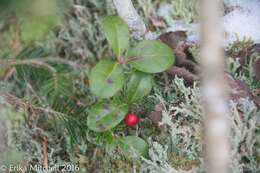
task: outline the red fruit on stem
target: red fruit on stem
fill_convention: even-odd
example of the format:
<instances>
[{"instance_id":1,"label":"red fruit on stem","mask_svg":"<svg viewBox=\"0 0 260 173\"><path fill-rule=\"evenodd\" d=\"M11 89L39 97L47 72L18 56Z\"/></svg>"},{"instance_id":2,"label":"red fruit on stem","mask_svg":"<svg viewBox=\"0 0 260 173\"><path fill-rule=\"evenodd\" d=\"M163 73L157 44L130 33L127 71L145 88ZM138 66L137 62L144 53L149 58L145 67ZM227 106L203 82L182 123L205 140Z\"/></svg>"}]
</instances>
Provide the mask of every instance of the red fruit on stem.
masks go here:
<instances>
[{"instance_id":1,"label":"red fruit on stem","mask_svg":"<svg viewBox=\"0 0 260 173\"><path fill-rule=\"evenodd\" d=\"M130 113L128 114L127 114L124 120L125 124L129 126L134 126L139 122L139 118L136 114Z\"/></svg>"}]
</instances>

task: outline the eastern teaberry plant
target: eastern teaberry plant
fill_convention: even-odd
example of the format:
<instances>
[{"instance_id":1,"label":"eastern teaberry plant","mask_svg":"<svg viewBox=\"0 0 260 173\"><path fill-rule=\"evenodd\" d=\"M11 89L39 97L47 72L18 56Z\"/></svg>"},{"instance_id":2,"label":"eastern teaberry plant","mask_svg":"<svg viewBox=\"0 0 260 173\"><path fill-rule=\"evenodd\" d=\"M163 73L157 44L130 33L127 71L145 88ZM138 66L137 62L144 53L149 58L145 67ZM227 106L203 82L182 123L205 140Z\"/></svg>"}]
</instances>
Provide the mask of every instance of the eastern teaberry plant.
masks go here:
<instances>
[{"instance_id":1,"label":"eastern teaberry plant","mask_svg":"<svg viewBox=\"0 0 260 173\"><path fill-rule=\"evenodd\" d=\"M90 72L89 81L91 92L98 98L98 102L91 107L88 117L87 124L90 129L97 132L102 132L107 131L113 128L121 122L129 111L129 106L140 99L149 94L152 88L153 80L152 74L164 71L174 64L174 59L172 49L160 41L145 40L140 42L133 48L129 48L129 42L130 36L128 26L120 17L114 16L106 16L102 22L102 27L104 31L105 35L117 58L104 59L97 63ZM126 146L128 146L134 141L141 145L145 144L143 140L139 138L131 136L125 137L127 139L118 139L118 141L127 141ZM116 99L111 99L123 89L126 89L122 93L124 99L119 101ZM136 146L137 151L143 147Z\"/></svg>"}]
</instances>

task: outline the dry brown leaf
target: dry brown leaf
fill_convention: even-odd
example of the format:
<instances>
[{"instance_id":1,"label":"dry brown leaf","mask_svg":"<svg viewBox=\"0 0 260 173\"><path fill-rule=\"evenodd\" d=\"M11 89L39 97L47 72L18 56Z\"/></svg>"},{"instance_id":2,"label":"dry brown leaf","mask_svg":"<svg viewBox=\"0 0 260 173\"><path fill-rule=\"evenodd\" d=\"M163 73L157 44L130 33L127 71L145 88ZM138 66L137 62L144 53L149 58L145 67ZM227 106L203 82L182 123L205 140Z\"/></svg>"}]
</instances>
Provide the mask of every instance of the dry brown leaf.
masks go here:
<instances>
[{"instance_id":1,"label":"dry brown leaf","mask_svg":"<svg viewBox=\"0 0 260 173\"><path fill-rule=\"evenodd\" d=\"M189 83L193 83L195 81L199 80L199 77L196 75L192 73L186 69L182 67L172 66L168 71L167 69L167 73L174 77L177 76L177 77L181 77L186 81Z\"/></svg>"},{"instance_id":2,"label":"dry brown leaf","mask_svg":"<svg viewBox=\"0 0 260 173\"><path fill-rule=\"evenodd\" d=\"M198 79L197 73L198 74L200 70L199 65L195 63L192 59L194 58L189 56L190 55L188 51L189 46L190 46L187 42L187 36L185 31L176 31L174 32L168 32L163 34L159 37L161 41L168 45L170 47L174 50L175 60L175 65L170 69L167 72L169 75L175 77L175 76L182 77L186 82L191 83Z\"/></svg>"}]
</instances>

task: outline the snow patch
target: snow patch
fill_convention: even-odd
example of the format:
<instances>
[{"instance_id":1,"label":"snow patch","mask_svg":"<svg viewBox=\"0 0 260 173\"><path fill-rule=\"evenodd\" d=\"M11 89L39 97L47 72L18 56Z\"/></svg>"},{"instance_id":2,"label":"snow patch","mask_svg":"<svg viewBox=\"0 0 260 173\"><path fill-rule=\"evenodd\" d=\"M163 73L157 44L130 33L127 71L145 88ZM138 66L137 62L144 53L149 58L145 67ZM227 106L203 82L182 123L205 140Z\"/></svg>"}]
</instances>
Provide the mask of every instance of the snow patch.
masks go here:
<instances>
[{"instance_id":1,"label":"snow patch","mask_svg":"<svg viewBox=\"0 0 260 173\"><path fill-rule=\"evenodd\" d=\"M249 38L253 40L256 43L260 43L260 1L258 0L242 1L244 0L228 0L227 4L229 8L230 7L234 7L234 10L227 14L222 18L222 23L223 29L225 33L225 45L229 45L228 44L233 42L237 39L241 40L245 38Z\"/></svg>"},{"instance_id":2,"label":"snow patch","mask_svg":"<svg viewBox=\"0 0 260 173\"><path fill-rule=\"evenodd\" d=\"M225 7L231 10L223 16L221 20L224 33L225 37L224 41L224 45L227 46L229 45L238 39L242 40L245 38L249 38L256 43L260 43L260 0L225 0ZM179 31L177 30L187 31L188 41L193 42L199 42L199 25L195 23L191 24L188 24L183 21L177 21L172 19L172 14L170 10L172 11L171 4L166 3L162 4L158 11L158 15L164 18L170 27L166 30L167 32L172 31Z\"/></svg>"}]
</instances>

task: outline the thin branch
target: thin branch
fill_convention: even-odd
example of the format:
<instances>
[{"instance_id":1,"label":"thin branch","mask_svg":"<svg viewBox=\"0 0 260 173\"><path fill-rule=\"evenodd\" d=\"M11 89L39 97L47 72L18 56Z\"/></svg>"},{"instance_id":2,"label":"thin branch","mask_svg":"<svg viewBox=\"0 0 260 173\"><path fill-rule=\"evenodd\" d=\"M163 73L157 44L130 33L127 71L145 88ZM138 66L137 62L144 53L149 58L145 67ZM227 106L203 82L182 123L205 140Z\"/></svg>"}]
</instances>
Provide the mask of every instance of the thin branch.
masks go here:
<instances>
[{"instance_id":1,"label":"thin branch","mask_svg":"<svg viewBox=\"0 0 260 173\"><path fill-rule=\"evenodd\" d=\"M9 93L0 93L0 97L1 95L7 103L16 107L20 108L25 109L29 107L35 111L38 112L59 117L66 117L66 114L59 112L55 111L48 107L40 107L26 102L22 99L15 96Z\"/></svg>"},{"instance_id":2,"label":"thin branch","mask_svg":"<svg viewBox=\"0 0 260 173\"><path fill-rule=\"evenodd\" d=\"M201 0L201 30L202 42L201 55L202 75L202 79L203 83L202 88L203 99L206 113L205 125L206 150L207 166L208 172L213 173L229 173L229 143L228 138L229 132L227 100L227 96L226 89L227 84L225 80L224 69L224 56L221 43L220 14L220 8L221 0Z\"/></svg>"},{"instance_id":3,"label":"thin branch","mask_svg":"<svg viewBox=\"0 0 260 173\"><path fill-rule=\"evenodd\" d=\"M56 57L44 57L46 58L41 58L40 61L47 62L51 62L63 64L68 64L66 65L72 66L70 67L77 69L82 67L78 64L72 61L67 60L62 58Z\"/></svg>"},{"instance_id":4,"label":"thin branch","mask_svg":"<svg viewBox=\"0 0 260 173\"><path fill-rule=\"evenodd\" d=\"M44 137L44 139L42 143L43 147L43 162L44 168L48 169L48 141L46 137Z\"/></svg>"},{"instance_id":5,"label":"thin branch","mask_svg":"<svg viewBox=\"0 0 260 173\"><path fill-rule=\"evenodd\" d=\"M2 60L1 59L0 64L4 65L6 67L10 66L23 65L27 65L39 67L43 67L47 69L53 73L56 73L56 69L54 68L50 65L42 61L29 59L25 59L27 60L5 60L7 61Z\"/></svg>"},{"instance_id":6,"label":"thin branch","mask_svg":"<svg viewBox=\"0 0 260 173\"><path fill-rule=\"evenodd\" d=\"M80 67L81 66L76 63L75 62L64 59L57 57L45 57L41 58L33 59L28 59L20 60L14 59L0 60L1 64L12 65L12 66L17 65L26 64L28 65L33 64L38 65L36 64L41 65L43 64L41 63L53 62L55 63L66 64L70 66L75 69L80 68Z\"/></svg>"}]
</instances>

